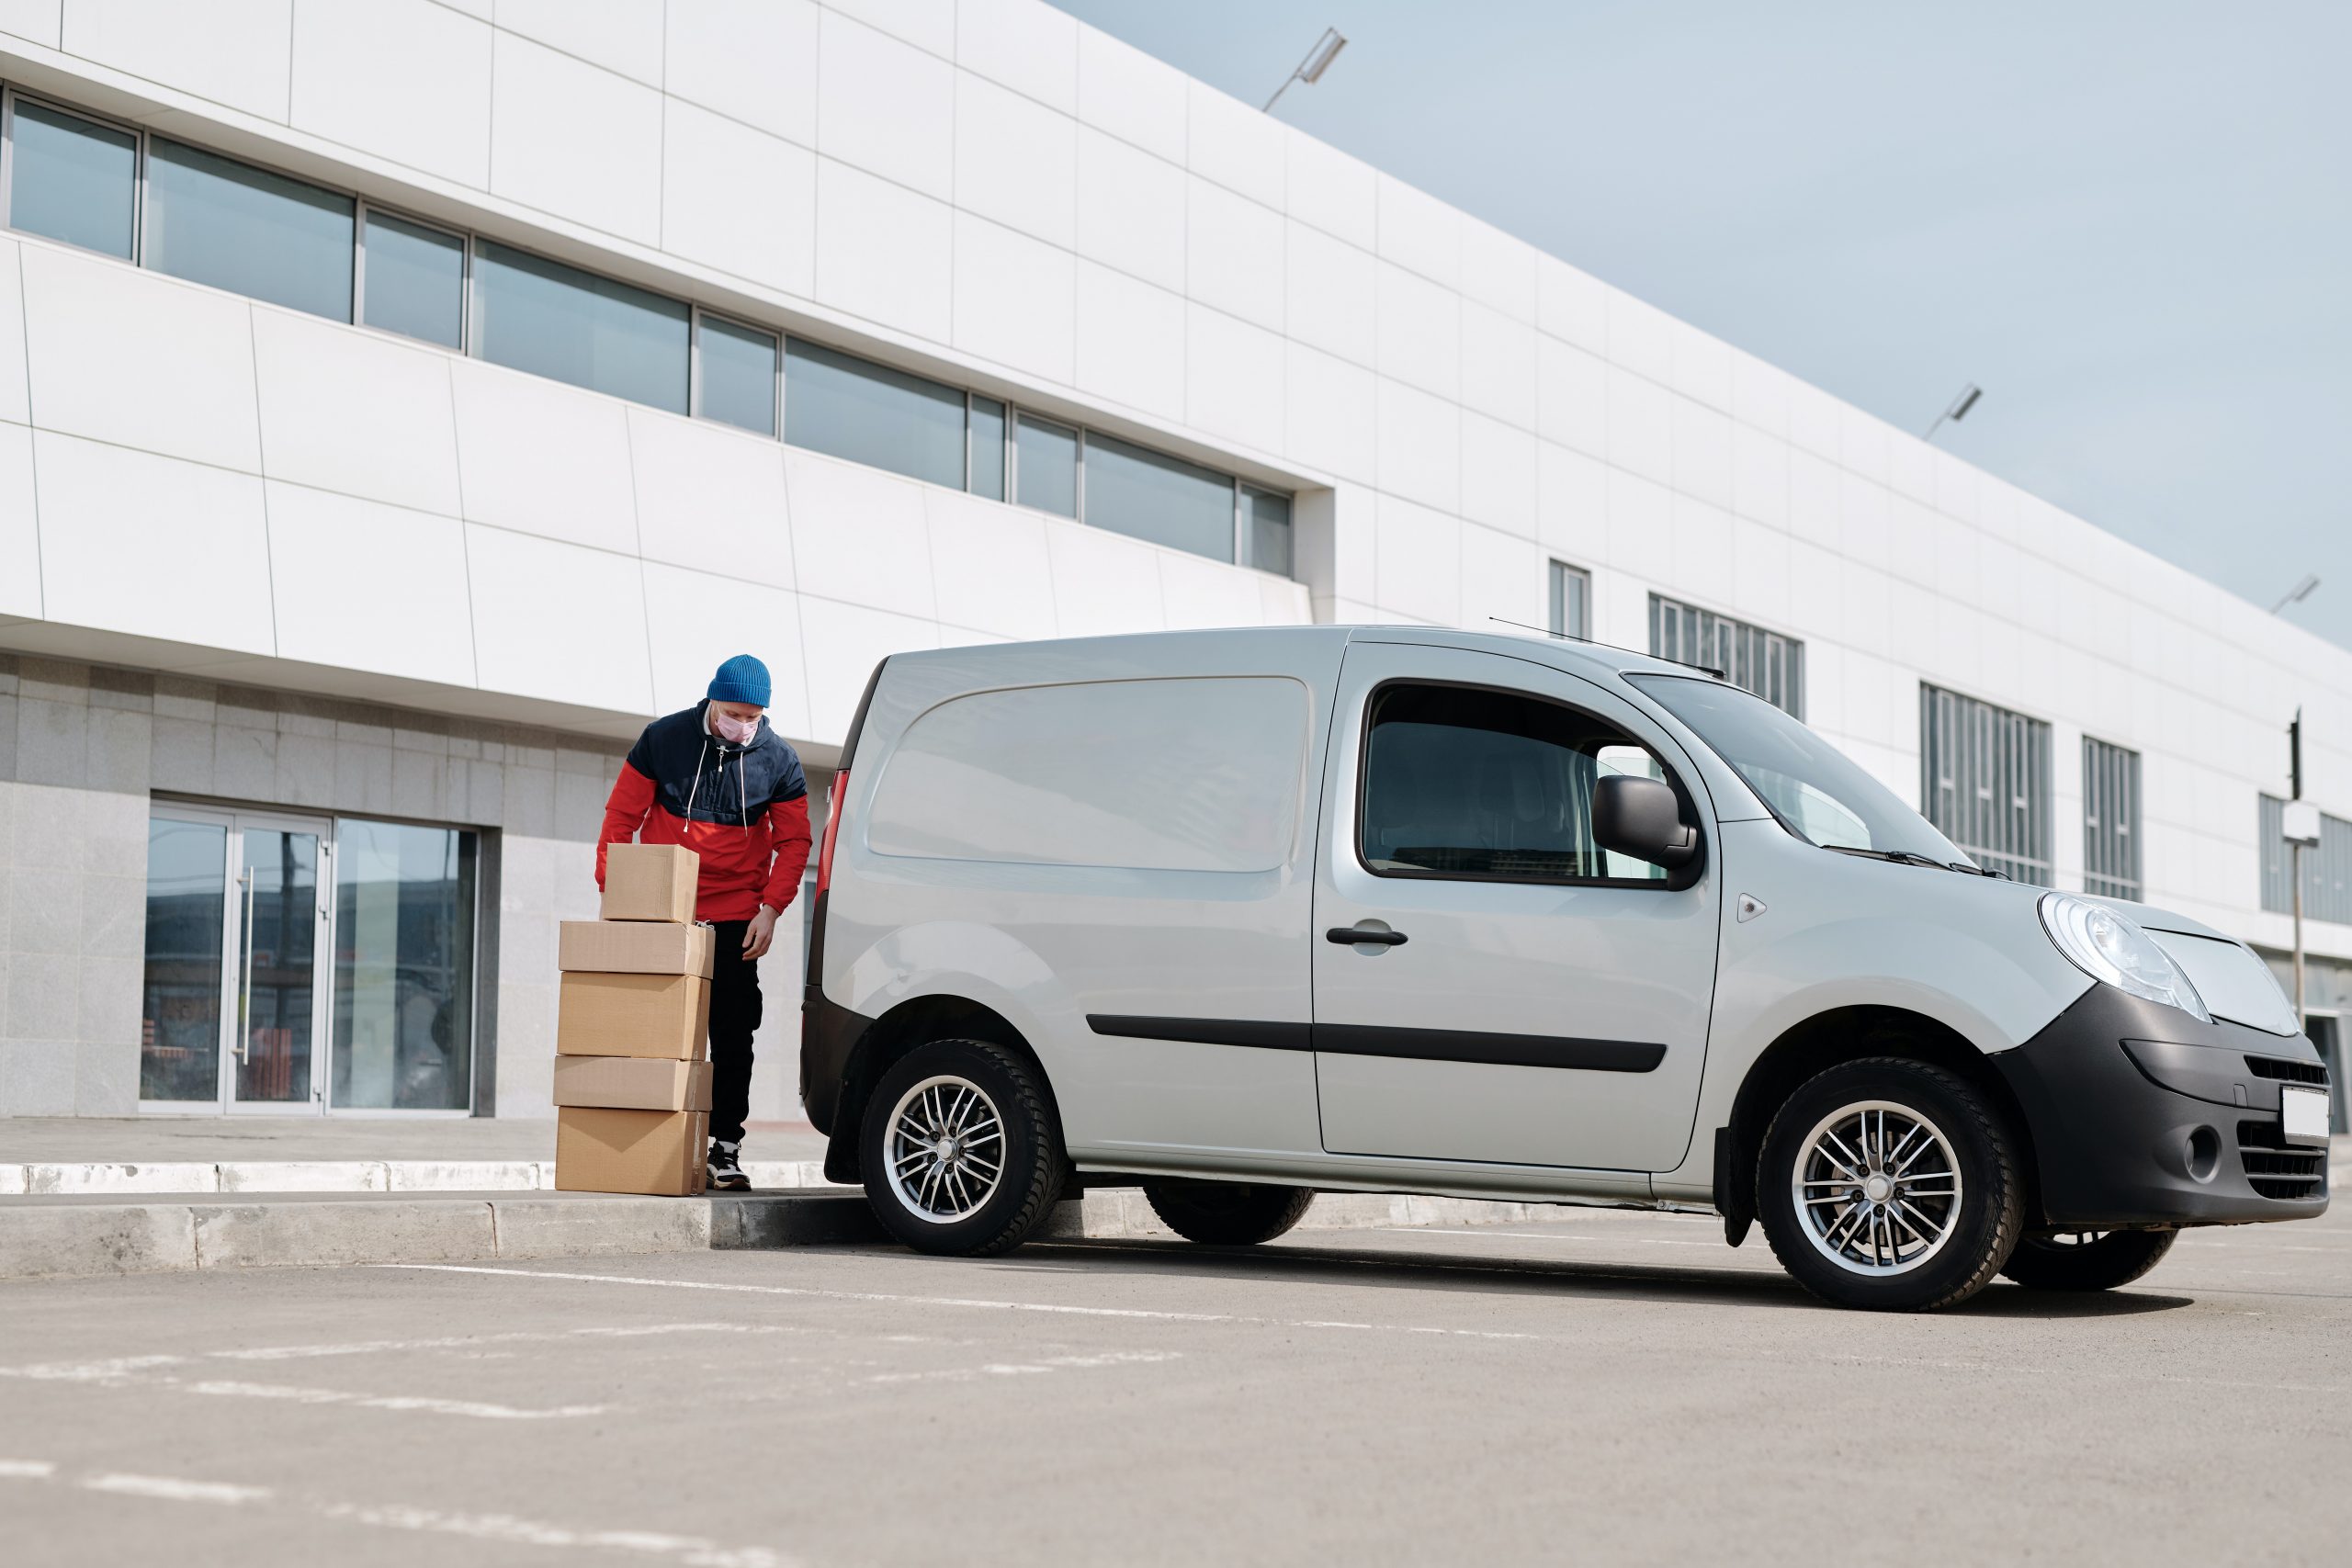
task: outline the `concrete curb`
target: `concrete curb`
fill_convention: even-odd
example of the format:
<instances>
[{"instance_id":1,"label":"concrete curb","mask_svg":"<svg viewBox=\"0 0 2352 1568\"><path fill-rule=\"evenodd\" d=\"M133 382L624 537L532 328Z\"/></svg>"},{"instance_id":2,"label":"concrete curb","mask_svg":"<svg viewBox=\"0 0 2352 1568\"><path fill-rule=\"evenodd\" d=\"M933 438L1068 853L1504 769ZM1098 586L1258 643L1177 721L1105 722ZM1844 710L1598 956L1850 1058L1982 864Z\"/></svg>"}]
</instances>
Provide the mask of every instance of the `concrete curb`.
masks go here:
<instances>
[{"instance_id":1,"label":"concrete curb","mask_svg":"<svg viewBox=\"0 0 2352 1568\"><path fill-rule=\"evenodd\" d=\"M166 1194L121 1201L85 1194L19 1198L0 1203L0 1280L255 1268L492 1261L780 1247L886 1240L859 1192L836 1188L829 1191L717 1194L696 1199L549 1192L275 1194L223 1202ZM1534 1223L1557 1213L1553 1205L1353 1193L1324 1193L1301 1224L1306 1230ZM1172 1239L1137 1189L1102 1189L1059 1204L1041 1234L1056 1239Z\"/></svg>"},{"instance_id":2,"label":"concrete curb","mask_svg":"<svg viewBox=\"0 0 2352 1568\"><path fill-rule=\"evenodd\" d=\"M393 1160L335 1161L111 1162L34 1162L0 1165L0 1197L160 1194L274 1193L481 1192L554 1190L552 1160ZM854 1190L826 1182L819 1161L752 1161L745 1167L756 1188L764 1190Z\"/></svg>"},{"instance_id":3,"label":"concrete curb","mask_svg":"<svg viewBox=\"0 0 2352 1568\"><path fill-rule=\"evenodd\" d=\"M0 1280L33 1280L229 1269L468 1262L769 1247L882 1239L861 1195L722 1195L695 1199L563 1193L428 1195L384 1194L360 1197L280 1194L242 1202L185 1201L165 1197L125 1203L80 1197L0 1202Z\"/></svg>"}]
</instances>

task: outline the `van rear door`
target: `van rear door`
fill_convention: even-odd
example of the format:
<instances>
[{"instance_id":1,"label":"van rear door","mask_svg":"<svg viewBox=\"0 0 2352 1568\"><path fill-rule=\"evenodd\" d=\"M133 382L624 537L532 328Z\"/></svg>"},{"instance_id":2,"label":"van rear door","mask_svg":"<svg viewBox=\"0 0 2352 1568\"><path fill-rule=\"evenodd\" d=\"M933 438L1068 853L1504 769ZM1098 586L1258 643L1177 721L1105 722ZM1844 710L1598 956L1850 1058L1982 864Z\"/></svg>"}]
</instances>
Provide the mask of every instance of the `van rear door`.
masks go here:
<instances>
[{"instance_id":1,"label":"van rear door","mask_svg":"<svg viewBox=\"0 0 2352 1568\"><path fill-rule=\"evenodd\" d=\"M1703 803L1703 787L1685 753L1628 703L1574 675L1507 655L1429 646L1356 641L1345 652L1328 761L1315 893L1314 1010L1322 1142L1329 1153L1643 1171L1674 1168L1689 1145L1713 987L1720 894L1711 857L1681 877L1598 849L1589 829L1592 783L1611 770L1664 774ZM1704 835L1713 837L1703 805L1693 804Z\"/></svg>"}]
</instances>

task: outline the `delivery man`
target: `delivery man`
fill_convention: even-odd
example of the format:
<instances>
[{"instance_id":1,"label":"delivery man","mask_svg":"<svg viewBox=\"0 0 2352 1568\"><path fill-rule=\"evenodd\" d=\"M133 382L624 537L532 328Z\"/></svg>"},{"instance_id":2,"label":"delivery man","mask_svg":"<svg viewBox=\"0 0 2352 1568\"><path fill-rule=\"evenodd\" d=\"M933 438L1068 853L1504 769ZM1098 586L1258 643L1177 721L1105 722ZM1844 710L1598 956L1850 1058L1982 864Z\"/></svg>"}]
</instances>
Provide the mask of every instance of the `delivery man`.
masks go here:
<instances>
[{"instance_id":1,"label":"delivery man","mask_svg":"<svg viewBox=\"0 0 2352 1568\"><path fill-rule=\"evenodd\" d=\"M763 1011L756 964L774 942L777 921L798 891L810 847L806 781L795 750L763 721L771 694L770 672L758 659L744 653L721 663L702 704L650 723L628 754L605 807L596 856L597 886L604 885L606 845L629 841L684 845L700 854L696 918L716 927L708 1029L714 1067L708 1170L712 1189L748 1190L740 1158L752 1066L752 1039Z\"/></svg>"}]
</instances>

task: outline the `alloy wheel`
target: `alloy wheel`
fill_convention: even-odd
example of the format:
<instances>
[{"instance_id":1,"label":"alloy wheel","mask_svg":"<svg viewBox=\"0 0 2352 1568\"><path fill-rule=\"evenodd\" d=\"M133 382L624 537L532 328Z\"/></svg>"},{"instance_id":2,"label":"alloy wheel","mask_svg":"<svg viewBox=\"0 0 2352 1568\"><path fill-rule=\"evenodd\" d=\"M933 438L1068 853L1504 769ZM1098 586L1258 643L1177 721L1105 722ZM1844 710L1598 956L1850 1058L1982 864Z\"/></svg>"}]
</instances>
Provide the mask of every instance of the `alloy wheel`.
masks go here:
<instances>
[{"instance_id":1,"label":"alloy wheel","mask_svg":"<svg viewBox=\"0 0 2352 1568\"><path fill-rule=\"evenodd\" d=\"M1945 1134L1915 1109L1891 1101L1868 1100L1845 1106L1822 1118L1802 1143L1792 1180L1796 1211L1806 1238L1820 1254L1848 1272L1868 1277L1895 1276L1917 1268L1940 1252L1958 1226L1963 1196L1959 1159Z\"/></svg>"},{"instance_id":2,"label":"alloy wheel","mask_svg":"<svg viewBox=\"0 0 2352 1568\"><path fill-rule=\"evenodd\" d=\"M908 1213L944 1225L969 1217L986 1204L999 1186L1005 1156L1004 1126L995 1105L980 1088L965 1077L942 1075L922 1079L908 1089L892 1111L887 1140L889 1185Z\"/></svg>"}]
</instances>

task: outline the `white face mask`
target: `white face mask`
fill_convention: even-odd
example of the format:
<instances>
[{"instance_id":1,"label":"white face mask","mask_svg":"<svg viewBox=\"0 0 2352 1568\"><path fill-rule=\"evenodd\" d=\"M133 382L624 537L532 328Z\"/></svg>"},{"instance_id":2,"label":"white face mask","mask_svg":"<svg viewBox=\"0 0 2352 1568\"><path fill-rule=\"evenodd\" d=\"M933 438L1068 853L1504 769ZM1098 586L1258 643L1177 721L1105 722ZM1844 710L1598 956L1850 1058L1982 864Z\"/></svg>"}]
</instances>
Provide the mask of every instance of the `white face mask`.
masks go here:
<instances>
[{"instance_id":1,"label":"white face mask","mask_svg":"<svg viewBox=\"0 0 2352 1568\"><path fill-rule=\"evenodd\" d=\"M714 732L723 740L733 745L742 746L750 744L758 732L760 719L757 716L747 721L735 719L715 708L710 712Z\"/></svg>"}]
</instances>

